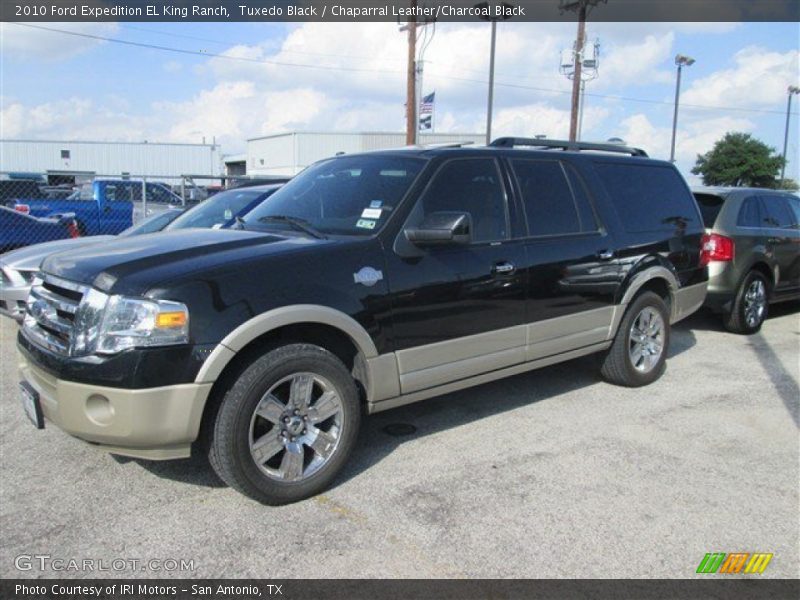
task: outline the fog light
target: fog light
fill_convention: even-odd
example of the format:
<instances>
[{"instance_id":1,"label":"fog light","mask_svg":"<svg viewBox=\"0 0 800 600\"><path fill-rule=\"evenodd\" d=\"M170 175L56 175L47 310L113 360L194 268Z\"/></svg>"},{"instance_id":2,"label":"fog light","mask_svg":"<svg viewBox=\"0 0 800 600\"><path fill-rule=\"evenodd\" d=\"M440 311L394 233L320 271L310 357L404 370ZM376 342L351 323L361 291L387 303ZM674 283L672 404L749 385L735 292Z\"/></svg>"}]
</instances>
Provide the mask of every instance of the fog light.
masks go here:
<instances>
[{"instance_id":1,"label":"fog light","mask_svg":"<svg viewBox=\"0 0 800 600\"><path fill-rule=\"evenodd\" d=\"M114 409L109 400L104 396L95 394L89 397L86 402L86 413L89 419L94 423L101 426L106 426L110 424L114 416Z\"/></svg>"}]
</instances>

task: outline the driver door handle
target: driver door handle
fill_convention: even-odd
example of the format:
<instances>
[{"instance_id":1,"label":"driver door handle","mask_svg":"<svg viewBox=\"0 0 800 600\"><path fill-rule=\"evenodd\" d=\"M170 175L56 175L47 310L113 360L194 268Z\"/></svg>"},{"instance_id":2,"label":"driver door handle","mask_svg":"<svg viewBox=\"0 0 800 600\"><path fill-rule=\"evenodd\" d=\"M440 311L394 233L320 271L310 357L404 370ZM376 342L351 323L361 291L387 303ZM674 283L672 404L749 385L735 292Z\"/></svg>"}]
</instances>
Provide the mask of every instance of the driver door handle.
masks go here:
<instances>
[{"instance_id":1,"label":"driver door handle","mask_svg":"<svg viewBox=\"0 0 800 600\"><path fill-rule=\"evenodd\" d=\"M494 274L502 275L506 275L513 274L516 269L515 265L509 262L506 261L495 264L492 270Z\"/></svg>"}]
</instances>

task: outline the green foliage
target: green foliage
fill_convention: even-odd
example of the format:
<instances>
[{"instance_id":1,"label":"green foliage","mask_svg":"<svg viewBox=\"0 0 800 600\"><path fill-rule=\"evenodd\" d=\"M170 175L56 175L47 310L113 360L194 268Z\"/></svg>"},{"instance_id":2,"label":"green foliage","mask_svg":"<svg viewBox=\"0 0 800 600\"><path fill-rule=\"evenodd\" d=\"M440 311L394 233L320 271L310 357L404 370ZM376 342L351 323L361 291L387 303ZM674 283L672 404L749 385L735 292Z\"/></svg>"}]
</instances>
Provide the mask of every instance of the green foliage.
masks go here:
<instances>
[{"instance_id":1,"label":"green foliage","mask_svg":"<svg viewBox=\"0 0 800 600\"><path fill-rule=\"evenodd\" d=\"M800 185L793 179L788 178L781 180L779 180L778 185L778 189L796 192L800 189Z\"/></svg>"},{"instance_id":2,"label":"green foliage","mask_svg":"<svg viewBox=\"0 0 800 600\"><path fill-rule=\"evenodd\" d=\"M780 187L779 173L783 163L783 157L774 153L775 149L746 133L729 132L722 139L717 141L711 151L697 157L692 173L702 175L703 184L713 186L735 186L773 188Z\"/></svg>"}]
</instances>

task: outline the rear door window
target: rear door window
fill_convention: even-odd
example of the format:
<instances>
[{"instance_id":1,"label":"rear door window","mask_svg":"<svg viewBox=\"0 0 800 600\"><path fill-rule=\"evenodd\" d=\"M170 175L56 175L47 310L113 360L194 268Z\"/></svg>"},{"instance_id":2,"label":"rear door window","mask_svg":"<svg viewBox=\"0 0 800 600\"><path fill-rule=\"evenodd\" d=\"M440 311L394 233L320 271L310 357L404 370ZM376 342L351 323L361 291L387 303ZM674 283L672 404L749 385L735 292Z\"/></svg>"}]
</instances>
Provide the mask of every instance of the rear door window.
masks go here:
<instances>
[{"instance_id":1,"label":"rear door window","mask_svg":"<svg viewBox=\"0 0 800 600\"><path fill-rule=\"evenodd\" d=\"M745 199L741 206L737 219L737 226L742 227L757 228L762 227L762 220L760 203L757 197L752 196Z\"/></svg>"},{"instance_id":2,"label":"rear door window","mask_svg":"<svg viewBox=\"0 0 800 600\"><path fill-rule=\"evenodd\" d=\"M794 214L786 198L782 196L765 195L761 197L763 209L766 213L763 219L766 227L774 228L787 229L794 228L795 224Z\"/></svg>"},{"instance_id":3,"label":"rear door window","mask_svg":"<svg viewBox=\"0 0 800 600\"><path fill-rule=\"evenodd\" d=\"M674 167L656 164L596 162L596 170L613 203L626 231L632 233L663 231L672 231L676 229L685 229L689 224L699 225L696 203L680 175Z\"/></svg>"},{"instance_id":4,"label":"rear door window","mask_svg":"<svg viewBox=\"0 0 800 600\"><path fill-rule=\"evenodd\" d=\"M793 197L788 197L787 200L788 204L794 215L795 228L800 228L800 199Z\"/></svg>"},{"instance_id":5,"label":"rear door window","mask_svg":"<svg viewBox=\"0 0 800 600\"><path fill-rule=\"evenodd\" d=\"M563 235L597 231L597 224L584 187L576 174L567 166L556 160L538 160L516 159L511 161L512 168L524 202L529 235L534 236Z\"/></svg>"}]
</instances>

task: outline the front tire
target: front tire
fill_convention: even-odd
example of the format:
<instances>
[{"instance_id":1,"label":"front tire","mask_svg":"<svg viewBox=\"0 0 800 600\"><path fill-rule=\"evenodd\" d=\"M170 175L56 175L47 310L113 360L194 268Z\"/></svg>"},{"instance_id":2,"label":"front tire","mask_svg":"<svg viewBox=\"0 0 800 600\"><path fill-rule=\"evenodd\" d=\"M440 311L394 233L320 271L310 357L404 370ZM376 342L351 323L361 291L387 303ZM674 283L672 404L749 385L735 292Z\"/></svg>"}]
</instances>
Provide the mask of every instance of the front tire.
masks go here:
<instances>
[{"instance_id":1,"label":"front tire","mask_svg":"<svg viewBox=\"0 0 800 600\"><path fill-rule=\"evenodd\" d=\"M756 271L750 271L744 278L736 292L730 313L723 314L723 324L728 331L735 333L748 335L758 332L767 316L768 304L769 283L763 275Z\"/></svg>"},{"instance_id":2,"label":"front tire","mask_svg":"<svg viewBox=\"0 0 800 600\"><path fill-rule=\"evenodd\" d=\"M355 443L361 419L359 396L354 380L343 363L327 350L308 344L292 344L272 350L249 365L224 397L216 419L209 451L210 463L221 479L232 488L262 503L276 505L294 502L318 493L327 487L344 465Z\"/></svg>"},{"instance_id":3,"label":"front tire","mask_svg":"<svg viewBox=\"0 0 800 600\"><path fill-rule=\"evenodd\" d=\"M663 299L655 293L646 291L635 298L628 307L621 321L612 345L603 356L601 366L601 374L608 382L627 387L637 387L649 384L661 377L665 369L670 337L669 310Z\"/></svg>"}]
</instances>

